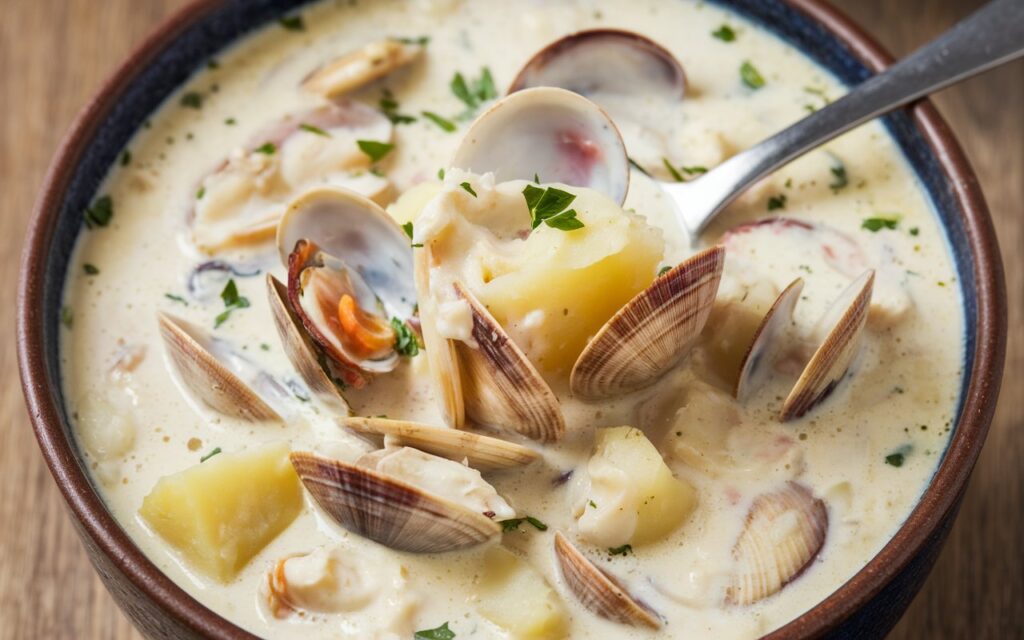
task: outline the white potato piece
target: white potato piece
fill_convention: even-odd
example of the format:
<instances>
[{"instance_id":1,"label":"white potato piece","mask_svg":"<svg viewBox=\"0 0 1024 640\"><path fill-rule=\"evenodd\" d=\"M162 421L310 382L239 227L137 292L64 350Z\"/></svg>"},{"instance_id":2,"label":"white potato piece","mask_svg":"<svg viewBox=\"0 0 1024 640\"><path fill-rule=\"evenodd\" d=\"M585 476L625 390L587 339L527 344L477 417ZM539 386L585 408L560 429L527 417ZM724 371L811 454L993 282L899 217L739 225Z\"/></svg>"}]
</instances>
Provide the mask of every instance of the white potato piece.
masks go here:
<instances>
[{"instance_id":1,"label":"white potato piece","mask_svg":"<svg viewBox=\"0 0 1024 640\"><path fill-rule=\"evenodd\" d=\"M553 640L567 637L567 619L564 606L556 592L551 588L542 575L525 561L503 547L496 546L486 552L484 559L485 565L479 585L480 603L477 608L482 616L504 630L515 640Z\"/></svg>"}]
</instances>

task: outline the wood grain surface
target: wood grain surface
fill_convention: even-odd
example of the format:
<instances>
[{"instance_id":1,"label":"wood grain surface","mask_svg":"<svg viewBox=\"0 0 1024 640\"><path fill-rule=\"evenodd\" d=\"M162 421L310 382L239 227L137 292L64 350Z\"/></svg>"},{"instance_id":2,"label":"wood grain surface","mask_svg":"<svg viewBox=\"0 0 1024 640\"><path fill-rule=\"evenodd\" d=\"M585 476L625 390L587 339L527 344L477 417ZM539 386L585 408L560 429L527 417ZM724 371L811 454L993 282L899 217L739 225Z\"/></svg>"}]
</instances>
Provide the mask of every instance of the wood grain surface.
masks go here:
<instances>
[{"instance_id":1,"label":"wood grain surface","mask_svg":"<svg viewBox=\"0 0 1024 640\"><path fill-rule=\"evenodd\" d=\"M98 638L120 640L139 637L114 604L94 574L36 446L17 381L13 311L19 256L28 215L52 153L76 112L120 59L164 17L185 2L180 0L3 0L4 18L0 24L0 281L7 283L0 322L0 369L8 376L0 397L0 639ZM1024 62L1018 62L950 89L937 97L938 106L963 143L979 175L995 219L1007 271L1010 315L1009 349L1002 393L995 420L953 532L926 586L892 636L896 638L990 639L1024 637L1024 384L1024 224ZM842 0L838 4L897 55L905 54L941 32L981 4L980 0Z\"/></svg>"}]
</instances>

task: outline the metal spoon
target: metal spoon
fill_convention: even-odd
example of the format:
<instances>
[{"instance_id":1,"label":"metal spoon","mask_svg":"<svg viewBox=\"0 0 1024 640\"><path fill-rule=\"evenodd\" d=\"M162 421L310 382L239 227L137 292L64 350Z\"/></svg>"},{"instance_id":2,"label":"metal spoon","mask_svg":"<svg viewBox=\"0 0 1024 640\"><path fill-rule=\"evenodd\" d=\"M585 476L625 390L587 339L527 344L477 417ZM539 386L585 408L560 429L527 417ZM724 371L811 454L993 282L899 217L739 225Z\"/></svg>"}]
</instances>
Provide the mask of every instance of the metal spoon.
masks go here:
<instances>
[{"instance_id":1,"label":"metal spoon","mask_svg":"<svg viewBox=\"0 0 1024 640\"><path fill-rule=\"evenodd\" d=\"M879 74L867 80L841 98L767 139L729 159L697 179L681 183L663 183L664 189L675 202L681 223L694 241L711 220L751 184L794 159L863 123L918 98L1024 55L1024 0L995 0L990 3L933 41Z\"/></svg>"}]
</instances>

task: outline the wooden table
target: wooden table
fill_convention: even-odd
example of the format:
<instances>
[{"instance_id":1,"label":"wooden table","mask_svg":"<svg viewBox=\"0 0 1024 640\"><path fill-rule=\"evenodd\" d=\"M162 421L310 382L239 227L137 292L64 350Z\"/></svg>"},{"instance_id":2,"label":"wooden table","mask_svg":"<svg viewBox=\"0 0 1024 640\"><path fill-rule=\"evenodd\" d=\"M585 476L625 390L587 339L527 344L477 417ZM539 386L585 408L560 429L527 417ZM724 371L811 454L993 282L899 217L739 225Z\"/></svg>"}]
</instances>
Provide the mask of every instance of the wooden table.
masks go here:
<instances>
[{"instance_id":1,"label":"wooden table","mask_svg":"<svg viewBox=\"0 0 1024 640\"><path fill-rule=\"evenodd\" d=\"M13 300L21 243L30 209L50 158L73 116L113 67L159 21L185 0L5 0L5 17L0 23L0 203L0 276L10 297L0 318L0 367L9 377L0 397L0 638L37 639L66 638L126 639L139 637L114 604L91 569L33 439L16 377ZM1020 313L1024 299L1024 120L1024 62L1019 62L949 90L937 97L938 105L960 137L979 174L996 222L1006 266L1010 301L1010 334L1005 381L997 416L956 525L932 575L892 637L899 638L1009 638L1024 635L1024 380L1024 327ZM982 2L942 0L843 0L838 3L900 56L944 30Z\"/></svg>"}]
</instances>

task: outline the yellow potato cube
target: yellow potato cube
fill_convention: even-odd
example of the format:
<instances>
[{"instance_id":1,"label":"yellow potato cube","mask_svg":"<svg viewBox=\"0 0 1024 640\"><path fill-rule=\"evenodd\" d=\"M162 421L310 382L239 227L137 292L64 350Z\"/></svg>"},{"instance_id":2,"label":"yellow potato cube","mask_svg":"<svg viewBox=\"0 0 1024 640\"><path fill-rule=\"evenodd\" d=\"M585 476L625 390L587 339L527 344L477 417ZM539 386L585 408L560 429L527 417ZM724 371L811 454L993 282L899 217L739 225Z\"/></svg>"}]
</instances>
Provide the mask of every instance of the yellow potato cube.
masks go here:
<instances>
[{"instance_id":1,"label":"yellow potato cube","mask_svg":"<svg viewBox=\"0 0 1024 640\"><path fill-rule=\"evenodd\" d=\"M674 477L657 450L641 430L630 427L616 427L598 430L596 450L588 464L590 491L579 525L580 534L597 546L615 547L625 544L637 545L662 540L691 514L697 505L696 492L690 484Z\"/></svg>"},{"instance_id":2,"label":"yellow potato cube","mask_svg":"<svg viewBox=\"0 0 1024 640\"><path fill-rule=\"evenodd\" d=\"M477 608L481 615L507 632L511 638L518 640L552 640L567 637L567 619L563 604L557 594L533 567L503 547L496 546L486 552L484 557L485 565L479 587L480 603Z\"/></svg>"},{"instance_id":3,"label":"yellow potato cube","mask_svg":"<svg viewBox=\"0 0 1024 640\"><path fill-rule=\"evenodd\" d=\"M151 528L180 553L190 565L221 581L228 581L256 554L291 523L301 510L303 503L301 484L288 459L289 447L284 443L276 443L232 454L221 454L176 474L161 478L143 503L139 513Z\"/></svg>"}]
</instances>

